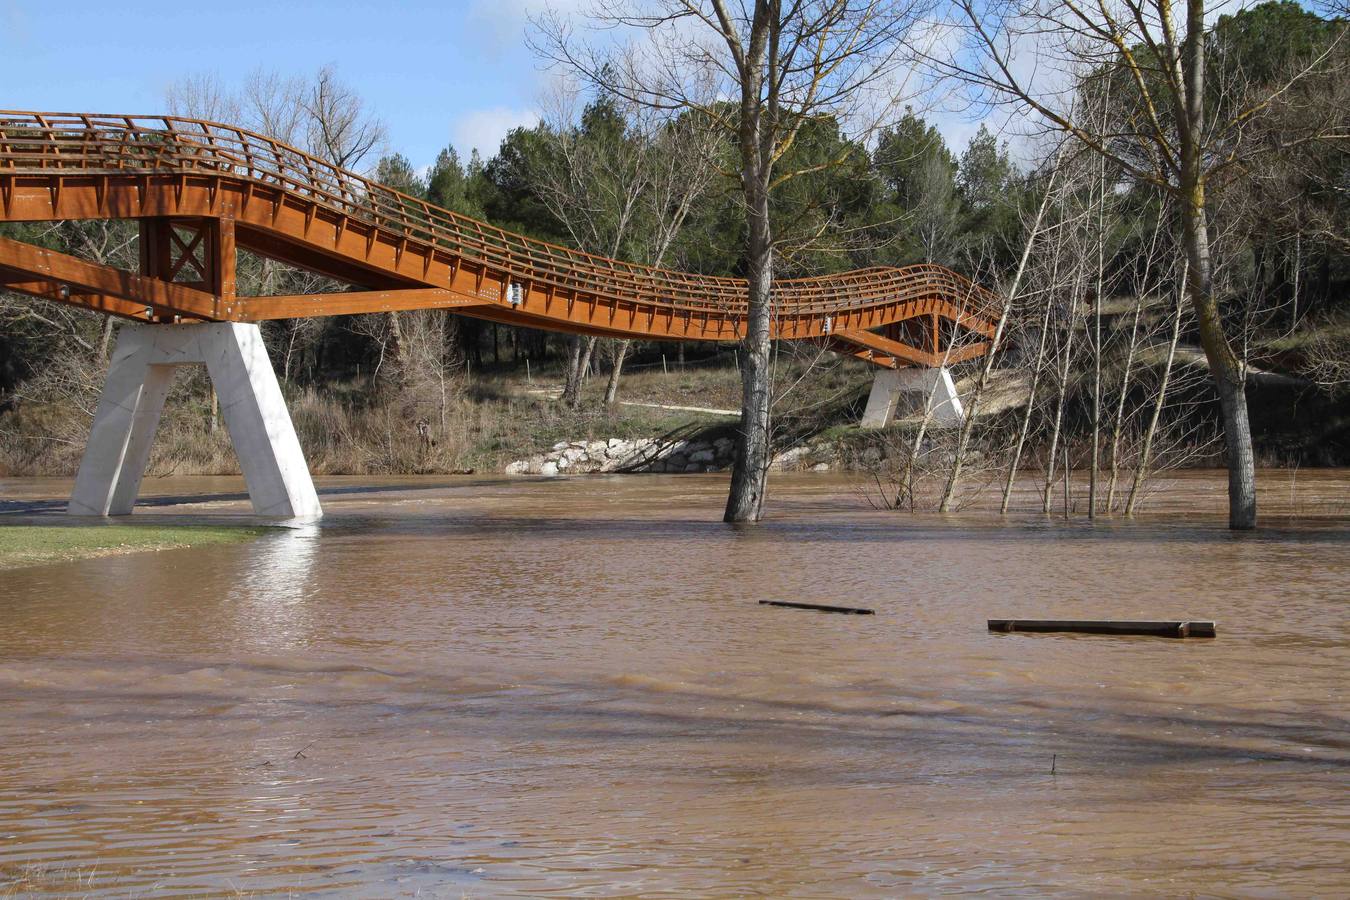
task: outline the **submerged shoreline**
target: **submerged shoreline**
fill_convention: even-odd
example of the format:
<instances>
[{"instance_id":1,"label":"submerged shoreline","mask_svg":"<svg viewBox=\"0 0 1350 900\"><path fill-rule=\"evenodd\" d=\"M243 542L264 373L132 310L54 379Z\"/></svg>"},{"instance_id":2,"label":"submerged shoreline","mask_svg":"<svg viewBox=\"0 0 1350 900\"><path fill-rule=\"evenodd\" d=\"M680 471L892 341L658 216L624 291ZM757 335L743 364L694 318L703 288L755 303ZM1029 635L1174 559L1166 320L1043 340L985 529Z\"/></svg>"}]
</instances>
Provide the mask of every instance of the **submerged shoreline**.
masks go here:
<instances>
[{"instance_id":1,"label":"submerged shoreline","mask_svg":"<svg viewBox=\"0 0 1350 900\"><path fill-rule=\"evenodd\" d=\"M255 526L217 526L194 524L149 525L112 523L95 525L66 524L57 522L39 525L21 524L10 525L0 522L0 570L127 554L153 552L251 540L271 530Z\"/></svg>"}]
</instances>

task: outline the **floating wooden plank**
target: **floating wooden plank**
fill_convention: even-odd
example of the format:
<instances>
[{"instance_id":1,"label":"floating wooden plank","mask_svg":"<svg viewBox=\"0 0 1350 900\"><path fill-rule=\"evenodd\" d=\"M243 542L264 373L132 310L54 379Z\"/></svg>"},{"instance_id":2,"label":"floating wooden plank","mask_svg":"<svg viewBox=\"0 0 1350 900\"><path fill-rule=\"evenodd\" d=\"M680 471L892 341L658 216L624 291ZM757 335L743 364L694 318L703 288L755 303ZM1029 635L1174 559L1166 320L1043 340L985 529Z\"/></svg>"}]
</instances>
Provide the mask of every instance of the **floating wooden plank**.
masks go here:
<instances>
[{"instance_id":1,"label":"floating wooden plank","mask_svg":"<svg viewBox=\"0 0 1350 900\"><path fill-rule=\"evenodd\" d=\"M874 610L863 608L857 608L817 604L781 601L759 600L760 605L829 612L845 614L866 615L875 615Z\"/></svg>"},{"instance_id":2,"label":"floating wooden plank","mask_svg":"<svg viewBox=\"0 0 1350 900\"><path fill-rule=\"evenodd\" d=\"M1115 635L1139 635L1175 638L1201 637L1216 638L1216 627L1213 621L1148 621L989 619L988 630L1005 633L1022 632L1048 633L1057 632Z\"/></svg>"}]
</instances>

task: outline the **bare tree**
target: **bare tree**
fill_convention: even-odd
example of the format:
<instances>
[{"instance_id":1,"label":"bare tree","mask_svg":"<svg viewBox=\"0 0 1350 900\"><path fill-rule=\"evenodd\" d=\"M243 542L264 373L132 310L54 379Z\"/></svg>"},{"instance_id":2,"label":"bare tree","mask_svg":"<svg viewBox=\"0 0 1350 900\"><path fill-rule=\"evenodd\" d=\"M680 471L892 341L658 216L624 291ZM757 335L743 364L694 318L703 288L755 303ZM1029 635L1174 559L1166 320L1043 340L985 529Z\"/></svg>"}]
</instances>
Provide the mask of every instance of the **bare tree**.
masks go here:
<instances>
[{"instance_id":1,"label":"bare tree","mask_svg":"<svg viewBox=\"0 0 1350 900\"><path fill-rule=\"evenodd\" d=\"M298 77L286 77L275 72L259 68L254 70L245 80L240 101L248 127L287 145L298 145L306 114L304 81Z\"/></svg>"},{"instance_id":2,"label":"bare tree","mask_svg":"<svg viewBox=\"0 0 1350 900\"><path fill-rule=\"evenodd\" d=\"M579 92L569 83L559 82L552 96L547 117L535 131L543 144L542 151L527 157L527 173L543 203L567 231L574 245L585 251L660 266L698 198L706 191L716 172L710 163L718 135L701 117L687 115L669 122L654 114L650 108L603 93L578 114ZM562 400L573 407L579 404L581 385L596 347L596 338L577 338L571 343ZM627 342L621 341L611 354L613 361L604 403L614 403Z\"/></svg>"},{"instance_id":3,"label":"bare tree","mask_svg":"<svg viewBox=\"0 0 1350 900\"><path fill-rule=\"evenodd\" d=\"M305 123L308 148L311 153L340 168L355 170L386 141L387 134L384 124L370 114L359 94L339 80L333 66L324 66L301 96L300 104L308 115Z\"/></svg>"},{"instance_id":4,"label":"bare tree","mask_svg":"<svg viewBox=\"0 0 1350 900\"><path fill-rule=\"evenodd\" d=\"M1009 314L1018 298L1032 250L1040 238L1047 210L1050 205L1060 164L1061 154L1057 151L1037 210L1029 225L1018 264L1010 285L1004 293L1001 313L977 379L974 391L967 405L948 477L939 506L939 511L945 513L951 511L982 398L987 386L1008 326Z\"/></svg>"},{"instance_id":5,"label":"bare tree","mask_svg":"<svg viewBox=\"0 0 1350 900\"><path fill-rule=\"evenodd\" d=\"M1081 154L1071 157L1073 165L1065 167L1065 187L1057 211L1057 219L1041 253L1052 263L1053 275L1043 286L1058 298L1052 302L1055 314L1050 323L1053 333L1055 392L1050 414L1050 437L1043 474L1042 512L1047 514L1051 511L1057 464L1062 458L1067 459L1067 437L1064 432L1066 405L1071 386L1076 376L1075 361L1081 350L1076 339L1081 326L1086 327L1080 301L1087 294L1088 262L1092 254L1092 219L1099 196L1084 186L1092 182Z\"/></svg>"},{"instance_id":6,"label":"bare tree","mask_svg":"<svg viewBox=\"0 0 1350 900\"><path fill-rule=\"evenodd\" d=\"M1302 367L1304 375L1330 393L1343 393L1350 385L1350 328L1342 321L1320 322L1321 326L1308 342L1303 353L1304 363Z\"/></svg>"},{"instance_id":7,"label":"bare tree","mask_svg":"<svg viewBox=\"0 0 1350 900\"><path fill-rule=\"evenodd\" d=\"M1245 370L1227 334L1214 286L1207 188L1218 179L1238 176L1251 159L1284 147L1339 133L1339 124L1319 118L1303 133L1272 136L1258 143L1245 140L1255 121L1296 83L1325 66L1346 32L1342 29L1332 48L1317 54L1280 83L1223 106L1206 101L1206 0L1105 0L1087 7L1073 0L956 0L959 21L969 40L968 52L931 56L935 67L974 88L982 98L1024 106L1116 165L1132 179L1158 187L1176 199L1180 207L1180 240L1188 260L1188 293L1222 412L1229 468L1229 525L1235 529L1250 529L1256 525L1255 464L1245 392ZM1038 80L1013 58L1026 53L1087 85L1109 81L1118 95L1120 114L1103 125L1060 104L1060 85Z\"/></svg>"},{"instance_id":8,"label":"bare tree","mask_svg":"<svg viewBox=\"0 0 1350 900\"><path fill-rule=\"evenodd\" d=\"M1133 515L1152 461L1153 444L1159 427L1162 413L1166 405L1184 317L1184 290L1177 290L1175 308L1172 313L1171 335L1167 345L1166 355L1160 382L1155 391L1150 420L1145 429L1141 446L1125 508L1126 516ZM1187 282L1183 272L1182 283Z\"/></svg>"},{"instance_id":9,"label":"bare tree","mask_svg":"<svg viewBox=\"0 0 1350 900\"><path fill-rule=\"evenodd\" d=\"M631 112L654 146L649 189L643 194L646 218L650 224L639 233L637 258L653 265L665 265L670 250L698 203L708 192L717 174L717 168L711 162L724 148L724 136L701 116L687 115L668 123L653 122L638 107ZM604 403L609 406L616 402L620 375L631 340L616 341ZM683 343L679 355L683 363Z\"/></svg>"},{"instance_id":10,"label":"bare tree","mask_svg":"<svg viewBox=\"0 0 1350 900\"><path fill-rule=\"evenodd\" d=\"M171 115L202 119L222 123L233 124L242 123L241 107L238 100L215 74L202 74L183 77L169 86L165 92L166 105Z\"/></svg>"},{"instance_id":11,"label":"bare tree","mask_svg":"<svg viewBox=\"0 0 1350 900\"><path fill-rule=\"evenodd\" d=\"M1166 284L1177 274L1167 260L1174 258L1162 244L1161 238L1165 225L1165 208L1155 221L1148 242L1140 251L1134 267L1137 273L1132 283L1133 301L1125 352L1119 381L1115 388L1117 392L1115 408L1111 422L1108 459L1109 475L1105 504L1106 512L1113 512L1117 487L1120 476L1120 460L1123 453L1122 443L1128 423L1127 404L1135 381L1137 360L1157 336L1145 316L1167 292Z\"/></svg>"},{"instance_id":12,"label":"bare tree","mask_svg":"<svg viewBox=\"0 0 1350 900\"><path fill-rule=\"evenodd\" d=\"M795 169L785 162L803 126L817 117L832 116L857 130L899 101L905 40L916 19L917 3L904 0L622 0L590 14L598 26L636 31L634 40L616 49L609 43L590 44L577 39L566 19L551 14L540 21L540 50L585 78L638 103L673 114L696 112L725 133L739 149L739 175L747 226L745 261L748 283L746 332L742 341L742 415L725 518L729 522L757 521L763 513L770 447L772 296L775 261L775 236L771 214L773 192L794 177L823 168Z\"/></svg>"},{"instance_id":13,"label":"bare tree","mask_svg":"<svg viewBox=\"0 0 1350 900\"><path fill-rule=\"evenodd\" d=\"M1064 213L1074 186L1072 177L1061 177L1052 204L1055 216L1044 228L1029 272L1027 296L1040 305L1040 316L1036 330L1036 349L1031 360L1031 373L1026 402L1009 462L1000 507L1001 514L1008 513L1022 455L1030 435L1032 422L1037 412L1040 386L1047 367L1057 303L1066 292L1072 299L1073 294L1075 262L1063 250L1066 230L1071 223ZM1064 151L1062 143L1055 156Z\"/></svg>"}]
</instances>

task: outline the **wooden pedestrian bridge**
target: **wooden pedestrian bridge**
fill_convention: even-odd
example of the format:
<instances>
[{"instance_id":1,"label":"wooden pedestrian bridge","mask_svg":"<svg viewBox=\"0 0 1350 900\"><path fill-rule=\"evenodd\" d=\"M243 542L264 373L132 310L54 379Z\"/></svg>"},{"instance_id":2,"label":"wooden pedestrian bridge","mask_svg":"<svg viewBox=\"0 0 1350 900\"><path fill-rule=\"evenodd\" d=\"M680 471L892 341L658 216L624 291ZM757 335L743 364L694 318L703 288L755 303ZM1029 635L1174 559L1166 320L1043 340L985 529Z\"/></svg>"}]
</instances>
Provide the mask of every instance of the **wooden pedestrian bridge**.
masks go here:
<instances>
[{"instance_id":1,"label":"wooden pedestrian bridge","mask_svg":"<svg viewBox=\"0 0 1350 900\"><path fill-rule=\"evenodd\" d=\"M745 279L694 274L600 257L503 230L411 197L260 134L222 124L186 118L0 111L0 223L133 219L139 227L139 270L134 273L0 235L0 289L123 317L142 326L122 329L71 505L71 512L102 515L130 512L174 365L205 363L211 371L257 512L281 515L318 514L306 468L255 324L264 320L435 308L511 325L613 337L685 341L737 341L744 337L748 294ZM939 377L946 411L960 413L945 366L987 353L1000 311L997 296L943 266L923 265L863 269L827 276L775 280L771 336L779 340L808 341L867 360L891 375L877 380L866 421L885 425L898 392ZM236 264L239 249L351 285L347 292L247 297L238 292Z\"/></svg>"}]
</instances>

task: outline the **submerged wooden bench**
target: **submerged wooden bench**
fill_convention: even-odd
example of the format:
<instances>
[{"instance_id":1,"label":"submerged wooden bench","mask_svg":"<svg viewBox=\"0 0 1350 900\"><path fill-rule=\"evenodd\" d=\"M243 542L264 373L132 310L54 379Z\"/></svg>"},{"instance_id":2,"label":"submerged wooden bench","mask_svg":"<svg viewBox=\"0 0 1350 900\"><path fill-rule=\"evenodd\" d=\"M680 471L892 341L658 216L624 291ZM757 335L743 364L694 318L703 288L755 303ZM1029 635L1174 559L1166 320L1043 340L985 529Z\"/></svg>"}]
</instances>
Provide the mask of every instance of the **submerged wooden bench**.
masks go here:
<instances>
[{"instance_id":1,"label":"submerged wooden bench","mask_svg":"<svg viewBox=\"0 0 1350 900\"><path fill-rule=\"evenodd\" d=\"M1216 638L1216 627L1213 621L1147 621L991 619L987 621L989 630L1003 633L1024 632L1035 632L1039 633L1062 632L1114 635L1139 635L1178 638L1198 637L1203 638Z\"/></svg>"}]
</instances>

